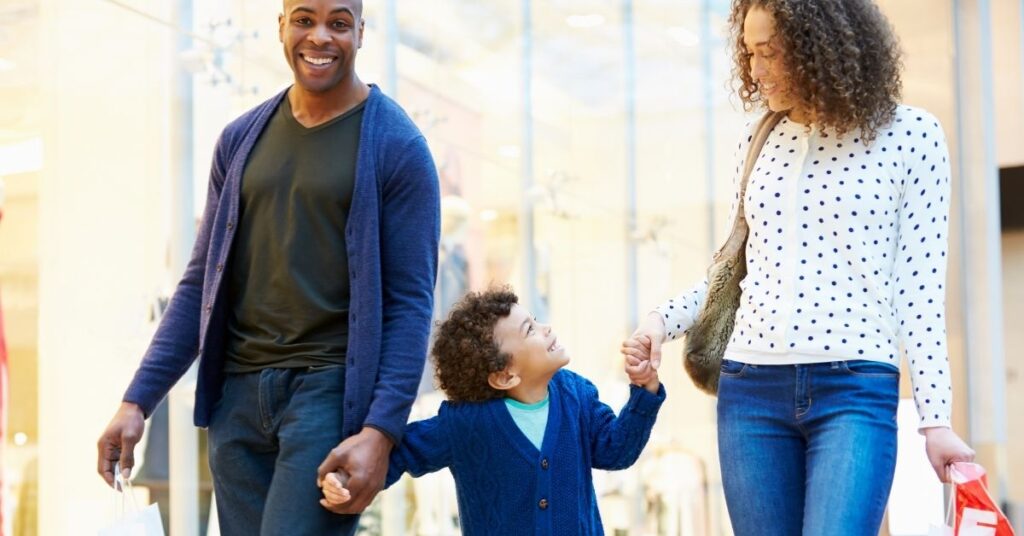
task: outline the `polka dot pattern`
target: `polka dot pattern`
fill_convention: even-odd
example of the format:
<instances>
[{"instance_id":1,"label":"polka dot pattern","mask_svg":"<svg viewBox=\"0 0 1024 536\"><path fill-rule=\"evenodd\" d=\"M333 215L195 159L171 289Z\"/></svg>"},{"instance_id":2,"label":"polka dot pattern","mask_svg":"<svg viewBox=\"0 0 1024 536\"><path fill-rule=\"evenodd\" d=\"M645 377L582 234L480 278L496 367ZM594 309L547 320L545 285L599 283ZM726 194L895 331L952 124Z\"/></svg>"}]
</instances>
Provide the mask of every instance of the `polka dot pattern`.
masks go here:
<instances>
[{"instance_id":1,"label":"polka dot pattern","mask_svg":"<svg viewBox=\"0 0 1024 536\"><path fill-rule=\"evenodd\" d=\"M944 318L950 184L950 166L944 134L937 120L925 110L900 105L894 122L867 147L855 132L841 137L784 119L774 128L752 171L743 205L750 230L746 248L748 274L741 284L743 294L727 356L738 361L759 364L792 364L864 359L899 365L901 344L907 355L921 427L950 426L951 390ZM684 335L703 302L707 281L657 307L664 320L670 341ZM736 148L735 195L728 222L734 218L743 162L757 122L753 122Z\"/></svg>"}]
</instances>

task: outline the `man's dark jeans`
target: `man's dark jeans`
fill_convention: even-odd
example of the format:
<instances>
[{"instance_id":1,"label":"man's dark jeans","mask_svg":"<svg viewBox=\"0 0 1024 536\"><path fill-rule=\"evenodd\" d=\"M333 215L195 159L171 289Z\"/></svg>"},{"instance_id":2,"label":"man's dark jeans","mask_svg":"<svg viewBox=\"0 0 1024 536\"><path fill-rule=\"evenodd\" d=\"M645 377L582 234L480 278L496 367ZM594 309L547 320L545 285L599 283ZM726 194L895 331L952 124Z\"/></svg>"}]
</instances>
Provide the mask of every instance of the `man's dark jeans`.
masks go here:
<instances>
[{"instance_id":1,"label":"man's dark jeans","mask_svg":"<svg viewBox=\"0 0 1024 536\"><path fill-rule=\"evenodd\" d=\"M323 494L316 484L318 466L326 456L342 439L342 419L345 372L343 365L327 365L322 367L287 369L266 369L259 372L227 375L222 396L214 409L209 429L209 455L221 532L224 536L281 535L350 535L355 533L359 517L355 515L340 515L329 512L318 503Z\"/></svg>"}]
</instances>

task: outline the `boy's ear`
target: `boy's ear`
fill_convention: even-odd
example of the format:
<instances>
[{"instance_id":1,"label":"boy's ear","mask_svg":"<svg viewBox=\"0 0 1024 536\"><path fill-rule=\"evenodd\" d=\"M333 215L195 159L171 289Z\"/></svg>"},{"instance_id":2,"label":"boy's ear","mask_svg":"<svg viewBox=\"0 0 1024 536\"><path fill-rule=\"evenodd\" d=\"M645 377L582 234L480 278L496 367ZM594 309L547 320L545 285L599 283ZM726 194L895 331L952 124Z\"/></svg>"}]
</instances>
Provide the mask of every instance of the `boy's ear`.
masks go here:
<instances>
[{"instance_id":1,"label":"boy's ear","mask_svg":"<svg viewBox=\"0 0 1024 536\"><path fill-rule=\"evenodd\" d=\"M497 390L505 391L515 387L520 383L521 379L517 374L506 369L505 370L493 372L488 375L488 382L491 387Z\"/></svg>"}]
</instances>

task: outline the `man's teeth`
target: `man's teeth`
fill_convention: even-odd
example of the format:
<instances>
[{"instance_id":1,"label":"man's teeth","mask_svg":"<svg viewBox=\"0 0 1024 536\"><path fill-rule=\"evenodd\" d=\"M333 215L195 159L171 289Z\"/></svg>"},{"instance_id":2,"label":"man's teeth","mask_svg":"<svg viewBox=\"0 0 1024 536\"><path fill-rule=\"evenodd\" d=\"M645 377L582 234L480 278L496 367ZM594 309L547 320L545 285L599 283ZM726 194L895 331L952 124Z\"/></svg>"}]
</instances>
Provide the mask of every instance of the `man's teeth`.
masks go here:
<instances>
[{"instance_id":1,"label":"man's teeth","mask_svg":"<svg viewBox=\"0 0 1024 536\"><path fill-rule=\"evenodd\" d=\"M319 58L306 56L303 56L303 59L308 62L315 65L325 65L333 62L334 58L327 57L323 58Z\"/></svg>"}]
</instances>

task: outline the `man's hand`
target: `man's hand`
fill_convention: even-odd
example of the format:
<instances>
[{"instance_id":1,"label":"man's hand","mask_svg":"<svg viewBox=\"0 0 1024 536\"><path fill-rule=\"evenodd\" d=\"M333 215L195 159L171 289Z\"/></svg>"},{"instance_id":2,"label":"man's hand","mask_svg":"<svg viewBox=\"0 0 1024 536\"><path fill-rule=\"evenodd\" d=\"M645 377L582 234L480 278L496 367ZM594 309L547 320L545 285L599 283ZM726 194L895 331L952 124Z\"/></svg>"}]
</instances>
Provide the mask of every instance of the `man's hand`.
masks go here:
<instances>
[{"instance_id":1,"label":"man's hand","mask_svg":"<svg viewBox=\"0 0 1024 536\"><path fill-rule=\"evenodd\" d=\"M926 450L927 456L938 478L945 483L949 483L948 466L955 462L973 462L976 452L968 446L958 435L949 428L941 427L923 429L926 440Z\"/></svg>"},{"instance_id":2,"label":"man's hand","mask_svg":"<svg viewBox=\"0 0 1024 536\"><path fill-rule=\"evenodd\" d=\"M627 358L631 356L641 361L649 359L651 367L656 370L660 367L661 357L661 346L666 336L665 326L660 314L652 311L644 320L632 335L622 343L621 352Z\"/></svg>"},{"instance_id":3,"label":"man's hand","mask_svg":"<svg viewBox=\"0 0 1024 536\"><path fill-rule=\"evenodd\" d=\"M126 480L129 476L134 465L134 448L141 438L144 430L144 416L140 407L136 404L128 402L123 402L97 443L98 453L98 473L106 482L109 486L114 487L114 464L119 461L122 475Z\"/></svg>"},{"instance_id":4,"label":"man's hand","mask_svg":"<svg viewBox=\"0 0 1024 536\"><path fill-rule=\"evenodd\" d=\"M346 503L328 506L324 505L330 511L341 514L360 514L372 501L378 492L383 489L387 472L389 454L394 445L388 437L378 430L365 426L361 432L344 440L328 454L318 470L317 485L322 488L329 473L341 471L349 476L345 485L351 497Z\"/></svg>"}]
</instances>

